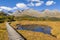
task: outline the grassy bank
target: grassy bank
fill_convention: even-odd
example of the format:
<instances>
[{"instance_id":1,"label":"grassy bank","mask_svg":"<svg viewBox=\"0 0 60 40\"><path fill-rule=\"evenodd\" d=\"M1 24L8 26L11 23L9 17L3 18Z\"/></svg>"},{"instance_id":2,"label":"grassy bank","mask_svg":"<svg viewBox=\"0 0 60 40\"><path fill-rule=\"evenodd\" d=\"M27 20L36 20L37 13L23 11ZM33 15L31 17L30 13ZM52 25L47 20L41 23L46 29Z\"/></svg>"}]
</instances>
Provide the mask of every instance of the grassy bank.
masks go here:
<instances>
[{"instance_id":1,"label":"grassy bank","mask_svg":"<svg viewBox=\"0 0 60 40\"><path fill-rule=\"evenodd\" d=\"M60 30L59 32L60 28L60 22L58 21L14 21L16 22L11 22L11 25L15 28L16 28L16 24L26 25L31 24L46 25L49 26L53 29L51 31L52 35L54 35L58 38L55 38L50 35L44 34L40 32L37 32L27 31L23 30L25 31L21 30L17 31L22 34L26 39L27 37L27 40L34 40L32 39L37 40L59 40L60 38ZM0 23L0 40L8 40L8 35L6 30L6 26L5 23Z\"/></svg>"},{"instance_id":2,"label":"grassy bank","mask_svg":"<svg viewBox=\"0 0 60 40\"><path fill-rule=\"evenodd\" d=\"M54 35L58 38L60 38L60 30L59 32L60 28L60 22L58 21L14 21L16 22L12 22L12 26L16 27L16 23L17 24L25 25L32 24L45 25L49 26L53 29L51 31L52 35Z\"/></svg>"},{"instance_id":3,"label":"grassy bank","mask_svg":"<svg viewBox=\"0 0 60 40\"><path fill-rule=\"evenodd\" d=\"M18 30L18 32L24 36L27 40L60 40L47 34L42 33L40 32L36 32L23 30Z\"/></svg>"},{"instance_id":4,"label":"grassy bank","mask_svg":"<svg viewBox=\"0 0 60 40\"><path fill-rule=\"evenodd\" d=\"M0 30L0 40L8 40L8 35L6 30Z\"/></svg>"},{"instance_id":5,"label":"grassy bank","mask_svg":"<svg viewBox=\"0 0 60 40\"><path fill-rule=\"evenodd\" d=\"M8 40L8 33L7 32L5 23L0 23L0 40Z\"/></svg>"}]
</instances>

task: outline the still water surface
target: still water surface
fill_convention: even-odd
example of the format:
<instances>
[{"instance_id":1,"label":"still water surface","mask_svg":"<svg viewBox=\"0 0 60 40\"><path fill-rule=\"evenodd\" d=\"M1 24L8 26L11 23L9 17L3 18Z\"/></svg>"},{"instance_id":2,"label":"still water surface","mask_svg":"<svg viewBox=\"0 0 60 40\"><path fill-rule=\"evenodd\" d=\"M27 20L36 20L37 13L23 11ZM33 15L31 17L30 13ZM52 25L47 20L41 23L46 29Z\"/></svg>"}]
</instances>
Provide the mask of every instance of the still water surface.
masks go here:
<instances>
[{"instance_id":1,"label":"still water surface","mask_svg":"<svg viewBox=\"0 0 60 40\"><path fill-rule=\"evenodd\" d=\"M17 29L20 30L28 30L36 32L42 32L46 34L51 34L51 28L48 26L36 25L27 25L21 26L23 25L17 25Z\"/></svg>"}]
</instances>

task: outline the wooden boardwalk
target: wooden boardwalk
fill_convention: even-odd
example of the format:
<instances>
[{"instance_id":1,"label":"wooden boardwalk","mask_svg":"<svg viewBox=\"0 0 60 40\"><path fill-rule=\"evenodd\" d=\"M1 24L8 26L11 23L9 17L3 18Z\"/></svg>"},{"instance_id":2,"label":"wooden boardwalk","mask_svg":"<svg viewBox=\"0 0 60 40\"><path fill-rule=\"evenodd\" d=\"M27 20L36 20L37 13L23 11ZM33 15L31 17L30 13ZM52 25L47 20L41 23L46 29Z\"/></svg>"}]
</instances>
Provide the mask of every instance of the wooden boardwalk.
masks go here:
<instances>
[{"instance_id":1,"label":"wooden boardwalk","mask_svg":"<svg viewBox=\"0 0 60 40\"><path fill-rule=\"evenodd\" d=\"M7 21L6 25L8 33L9 40L26 40L21 36L23 35L21 35L17 32L16 31L13 27L12 28L8 22Z\"/></svg>"}]
</instances>

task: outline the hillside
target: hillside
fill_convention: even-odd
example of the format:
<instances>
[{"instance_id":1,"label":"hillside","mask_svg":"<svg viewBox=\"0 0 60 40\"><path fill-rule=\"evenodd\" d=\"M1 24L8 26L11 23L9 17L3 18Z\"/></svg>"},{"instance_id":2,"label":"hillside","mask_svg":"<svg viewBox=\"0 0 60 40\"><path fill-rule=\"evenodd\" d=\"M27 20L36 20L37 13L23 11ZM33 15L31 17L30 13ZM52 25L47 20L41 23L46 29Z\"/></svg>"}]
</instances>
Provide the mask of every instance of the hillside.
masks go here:
<instances>
[{"instance_id":1,"label":"hillside","mask_svg":"<svg viewBox=\"0 0 60 40\"><path fill-rule=\"evenodd\" d=\"M13 21L14 20L14 16L9 15L6 13L2 11L0 11L0 23L2 23L8 21Z\"/></svg>"},{"instance_id":2,"label":"hillside","mask_svg":"<svg viewBox=\"0 0 60 40\"><path fill-rule=\"evenodd\" d=\"M13 13L12 15L16 16L20 16L27 15L37 17L47 17L45 16L51 17L55 17L60 18L60 12L57 10L49 10L47 9L41 12L40 10L40 12L32 9L28 9L23 11L18 11L18 10L14 12Z\"/></svg>"},{"instance_id":3,"label":"hillside","mask_svg":"<svg viewBox=\"0 0 60 40\"><path fill-rule=\"evenodd\" d=\"M60 12L56 10L55 11L45 10L41 12L31 9L26 10L21 11L17 10L16 12L10 13L13 15L9 15L4 12L0 12L0 23L7 21L11 21L9 22L14 21L19 21L23 20L36 21L60 21Z\"/></svg>"},{"instance_id":4,"label":"hillside","mask_svg":"<svg viewBox=\"0 0 60 40\"><path fill-rule=\"evenodd\" d=\"M29 10L25 10L21 12L17 10L15 13L14 11L12 15L17 16L22 16L27 15L31 16L38 17L40 16L40 12L36 11L37 10L27 9Z\"/></svg>"}]
</instances>

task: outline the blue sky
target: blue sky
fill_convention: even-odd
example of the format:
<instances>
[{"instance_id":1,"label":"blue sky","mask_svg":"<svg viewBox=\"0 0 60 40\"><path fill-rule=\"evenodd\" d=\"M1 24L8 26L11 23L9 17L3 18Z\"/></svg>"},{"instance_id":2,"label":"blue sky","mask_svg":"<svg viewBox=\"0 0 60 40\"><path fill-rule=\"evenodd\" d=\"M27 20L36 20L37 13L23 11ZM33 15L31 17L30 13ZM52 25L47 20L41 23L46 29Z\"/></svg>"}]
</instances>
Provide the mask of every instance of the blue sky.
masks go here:
<instances>
[{"instance_id":1,"label":"blue sky","mask_svg":"<svg viewBox=\"0 0 60 40\"><path fill-rule=\"evenodd\" d=\"M60 10L60 0L0 0L0 10L4 10L3 9L10 11L10 10L23 9L27 9L31 8L36 10L40 10L38 11L46 9L54 10L55 9Z\"/></svg>"}]
</instances>

